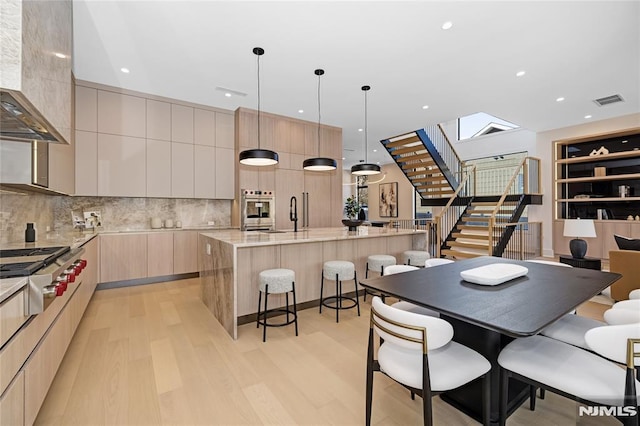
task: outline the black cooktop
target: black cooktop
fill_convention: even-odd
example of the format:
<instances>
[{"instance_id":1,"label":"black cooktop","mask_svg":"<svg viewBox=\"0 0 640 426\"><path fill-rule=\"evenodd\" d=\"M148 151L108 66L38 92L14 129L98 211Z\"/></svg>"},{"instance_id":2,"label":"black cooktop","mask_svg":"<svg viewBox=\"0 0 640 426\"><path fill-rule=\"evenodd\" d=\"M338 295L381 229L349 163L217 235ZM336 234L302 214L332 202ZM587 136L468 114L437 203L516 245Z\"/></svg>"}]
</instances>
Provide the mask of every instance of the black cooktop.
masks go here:
<instances>
[{"instance_id":1,"label":"black cooktop","mask_svg":"<svg viewBox=\"0 0 640 426\"><path fill-rule=\"evenodd\" d=\"M63 247L51 247L33 248L11 249L0 250L0 278L19 277L31 275L40 269L54 262L60 256L70 251L70 246Z\"/></svg>"}]
</instances>

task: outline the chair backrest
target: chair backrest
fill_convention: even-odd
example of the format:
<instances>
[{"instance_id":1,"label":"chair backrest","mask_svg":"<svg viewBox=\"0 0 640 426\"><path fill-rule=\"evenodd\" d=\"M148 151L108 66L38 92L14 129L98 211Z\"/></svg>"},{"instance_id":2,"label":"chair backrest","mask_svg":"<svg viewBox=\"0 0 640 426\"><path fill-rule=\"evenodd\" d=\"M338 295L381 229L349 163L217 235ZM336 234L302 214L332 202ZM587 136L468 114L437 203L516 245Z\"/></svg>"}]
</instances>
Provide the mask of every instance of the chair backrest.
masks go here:
<instances>
[{"instance_id":1,"label":"chair backrest","mask_svg":"<svg viewBox=\"0 0 640 426\"><path fill-rule=\"evenodd\" d=\"M449 259L441 258L433 258L431 259L427 259L425 262L425 267L431 267L443 265L451 263L455 262L454 261Z\"/></svg>"},{"instance_id":2,"label":"chair backrest","mask_svg":"<svg viewBox=\"0 0 640 426\"><path fill-rule=\"evenodd\" d=\"M385 304L379 297L375 296L372 301L371 314L371 326L375 331L385 342L409 349L424 352L429 351L442 347L452 340L453 334L453 328L448 322L439 318L418 314L398 309Z\"/></svg>"},{"instance_id":3,"label":"chair backrest","mask_svg":"<svg viewBox=\"0 0 640 426\"><path fill-rule=\"evenodd\" d=\"M611 308L604 312L604 319L607 324L612 325L632 324L636 323L640 323L640 311L632 309L615 309Z\"/></svg>"},{"instance_id":4,"label":"chair backrest","mask_svg":"<svg viewBox=\"0 0 640 426\"><path fill-rule=\"evenodd\" d=\"M640 251L630 250L610 250L609 255L610 263L609 268L610 272L620 273L622 277L611 285L611 297L615 300L625 300L629 298L629 294L632 290L640 288L640 280L637 273L640 260Z\"/></svg>"},{"instance_id":5,"label":"chair backrest","mask_svg":"<svg viewBox=\"0 0 640 426\"><path fill-rule=\"evenodd\" d=\"M629 299L633 300L638 299L640 299L640 289L638 289L631 291L629 294Z\"/></svg>"},{"instance_id":6,"label":"chair backrest","mask_svg":"<svg viewBox=\"0 0 640 426\"><path fill-rule=\"evenodd\" d=\"M593 328L585 333L585 340L588 346L596 353L615 362L627 364L629 351L628 344L628 339L640 339L640 323L635 324L617 325L613 325ZM635 366L640 365L640 356L635 356L632 362ZM632 351L637 352L640 345L640 341Z\"/></svg>"},{"instance_id":7,"label":"chair backrest","mask_svg":"<svg viewBox=\"0 0 640 426\"><path fill-rule=\"evenodd\" d=\"M385 267L383 271L383 275L391 275L393 274L406 272L414 270L419 269L418 267L409 265L391 265L386 267Z\"/></svg>"},{"instance_id":8,"label":"chair backrest","mask_svg":"<svg viewBox=\"0 0 640 426\"><path fill-rule=\"evenodd\" d=\"M640 299L634 299L630 300L625 300L615 303L612 307L612 309L619 309L632 310L636 312L640 313Z\"/></svg>"},{"instance_id":9,"label":"chair backrest","mask_svg":"<svg viewBox=\"0 0 640 426\"><path fill-rule=\"evenodd\" d=\"M570 265L558 262L545 260L531 259L530 259L525 261L529 262L543 264L551 265L555 266L568 267L573 267Z\"/></svg>"}]
</instances>

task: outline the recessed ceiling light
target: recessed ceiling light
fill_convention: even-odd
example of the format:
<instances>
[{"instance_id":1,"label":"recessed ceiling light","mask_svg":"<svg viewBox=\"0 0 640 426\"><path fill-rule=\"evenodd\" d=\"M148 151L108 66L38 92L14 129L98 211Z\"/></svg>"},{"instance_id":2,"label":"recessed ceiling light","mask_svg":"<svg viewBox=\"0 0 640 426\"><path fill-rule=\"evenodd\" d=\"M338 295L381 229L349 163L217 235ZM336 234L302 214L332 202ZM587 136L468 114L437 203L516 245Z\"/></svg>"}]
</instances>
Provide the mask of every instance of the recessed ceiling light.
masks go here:
<instances>
[{"instance_id":1,"label":"recessed ceiling light","mask_svg":"<svg viewBox=\"0 0 640 426\"><path fill-rule=\"evenodd\" d=\"M67 57L66 55L58 52L56 52L55 55L58 59L59 58L63 59Z\"/></svg>"},{"instance_id":2,"label":"recessed ceiling light","mask_svg":"<svg viewBox=\"0 0 640 426\"><path fill-rule=\"evenodd\" d=\"M518 71L516 74L517 78L518 77L524 76L526 72L522 70L523 71Z\"/></svg>"},{"instance_id":3,"label":"recessed ceiling light","mask_svg":"<svg viewBox=\"0 0 640 426\"><path fill-rule=\"evenodd\" d=\"M342 157L342 160L346 160L346 158L344 157Z\"/></svg>"},{"instance_id":4,"label":"recessed ceiling light","mask_svg":"<svg viewBox=\"0 0 640 426\"><path fill-rule=\"evenodd\" d=\"M226 97L231 97L232 95L232 94L228 92L223 95Z\"/></svg>"},{"instance_id":5,"label":"recessed ceiling light","mask_svg":"<svg viewBox=\"0 0 640 426\"><path fill-rule=\"evenodd\" d=\"M376 164L380 165L380 164L379 160Z\"/></svg>"},{"instance_id":6,"label":"recessed ceiling light","mask_svg":"<svg viewBox=\"0 0 640 426\"><path fill-rule=\"evenodd\" d=\"M592 115L585 115L584 117L585 119L589 119L592 118Z\"/></svg>"},{"instance_id":7,"label":"recessed ceiling light","mask_svg":"<svg viewBox=\"0 0 640 426\"><path fill-rule=\"evenodd\" d=\"M423 109L425 110L429 108L429 106L427 105L423 105L422 108Z\"/></svg>"},{"instance_id":8,"label":"recessed ceiling light","mask_svg":"<svg viewBox=\"0 0 640 426\"><path fill-rule=\"evenodd\" d=\"M556 102L561 102L565 100L565 98L563 97L558 97L556 100Z\"/></svg>"},{"instance_id":9,"label":"recessed ceiling light","mask_svg":"<svg viewBox=\"0 0 640 426\"><path fill-rule=\"evenodd\" d=\"M300 109L299 108L298 113L302 113L300 114L304 113L304 110Z\"/></svg>"},{"instance_id":10,"label":"recessed ceiling light","mask_svg":"<svg viewBox=\"0 0 640 426\"><path fill-rule=\"evenodd\" d=\"M443 30L447 30L451 28L452 28L453 24L451 21L447 21L442 24L442 28Z\"/></svg>"},{"instance_id":11,"label":"recessed ceiling light","mask_svg":"<svg viewBox=\"0 0 640 426\"><path fill-rule=\"evenodd\" d=\"M128 73L126 74L130 73L130 70L127 68L124 67L120 69L122 71L120 72L126 73Z\"/></svg>"},{"instance_id":12,"label":"recessed ceiling light","mask_svg":"<svg viewBox=\"0 0 640 426\"><path fill-rule=\"evenodd\" d=\"M376 153L377 151L377 149L374 149L373 152Z\"/></svg>"},{"instance_id":13,"label":"recessed ceiling light","mask_svg":"<svg viewBox=\"0 0 640 426\"><path fill-rule=\"evenodd\" d=\"M364 129L360 128L359 127L358 132L362 132L363 130Z\"/></svg>"}]
</instances>

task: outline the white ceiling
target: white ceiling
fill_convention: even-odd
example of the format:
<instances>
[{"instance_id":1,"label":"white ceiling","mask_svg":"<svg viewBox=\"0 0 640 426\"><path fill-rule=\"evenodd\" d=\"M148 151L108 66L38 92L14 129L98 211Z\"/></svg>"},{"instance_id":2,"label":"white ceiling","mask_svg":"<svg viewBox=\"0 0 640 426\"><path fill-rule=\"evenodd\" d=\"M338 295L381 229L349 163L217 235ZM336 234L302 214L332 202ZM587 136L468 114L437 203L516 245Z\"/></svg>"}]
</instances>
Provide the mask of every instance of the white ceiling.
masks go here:
<instances>
[{"instance_id":1,"label":"white ceiling","mask_svg":"<svg viewBox=\"0 0 640 426\"><path fill-rule=\"evenodd\" d=\"M191 1L114 1L74 0L74 66L75 78L232 110L238 107L257 108L257 66L252 47L263 47L266 52L261 58L261 110L318 122L316 67L326 70L321 82L322 123L343 127L345 168L364 158L364 110L363 84L372 86L368 96L368 161L390 162L378 140L480 111L486 112L536 132L584 123L586 114L597 120L640 112L640 2L636 1L455 1L299 2ZM625 102L599 108L593 99L620 94ZM247 94L227 98L216 86ZM454 23L448 32L440 28L446 20ZM130 68L130 74L121 73L120 67ZM526 70L525 76L515 77L519 70Z\"/></svg>"}]
</instances>

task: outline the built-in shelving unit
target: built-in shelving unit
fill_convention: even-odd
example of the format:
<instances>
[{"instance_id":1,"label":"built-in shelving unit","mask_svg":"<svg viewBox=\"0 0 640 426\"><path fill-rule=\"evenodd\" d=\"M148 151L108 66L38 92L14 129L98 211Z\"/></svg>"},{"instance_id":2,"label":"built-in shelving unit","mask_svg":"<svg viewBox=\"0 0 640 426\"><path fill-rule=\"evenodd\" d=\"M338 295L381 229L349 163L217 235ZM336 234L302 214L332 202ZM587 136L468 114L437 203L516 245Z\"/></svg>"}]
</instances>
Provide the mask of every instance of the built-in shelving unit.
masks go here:
<instances>
[{"instance_id":1,"label":"built-in shelving unit","mask_svg":"<svg viewBox=\"0 0 640 426\"><path fill-rule=\"evenodd\" d=\"M556 141L555 175L554 179L555 187L556 218L561 219L581 217L594 219L603 217L615 220L624 220L630 215L634 216L640 214L640 128L635 128L615 133L570 140Z\"/></svg>"}]
</instances>

